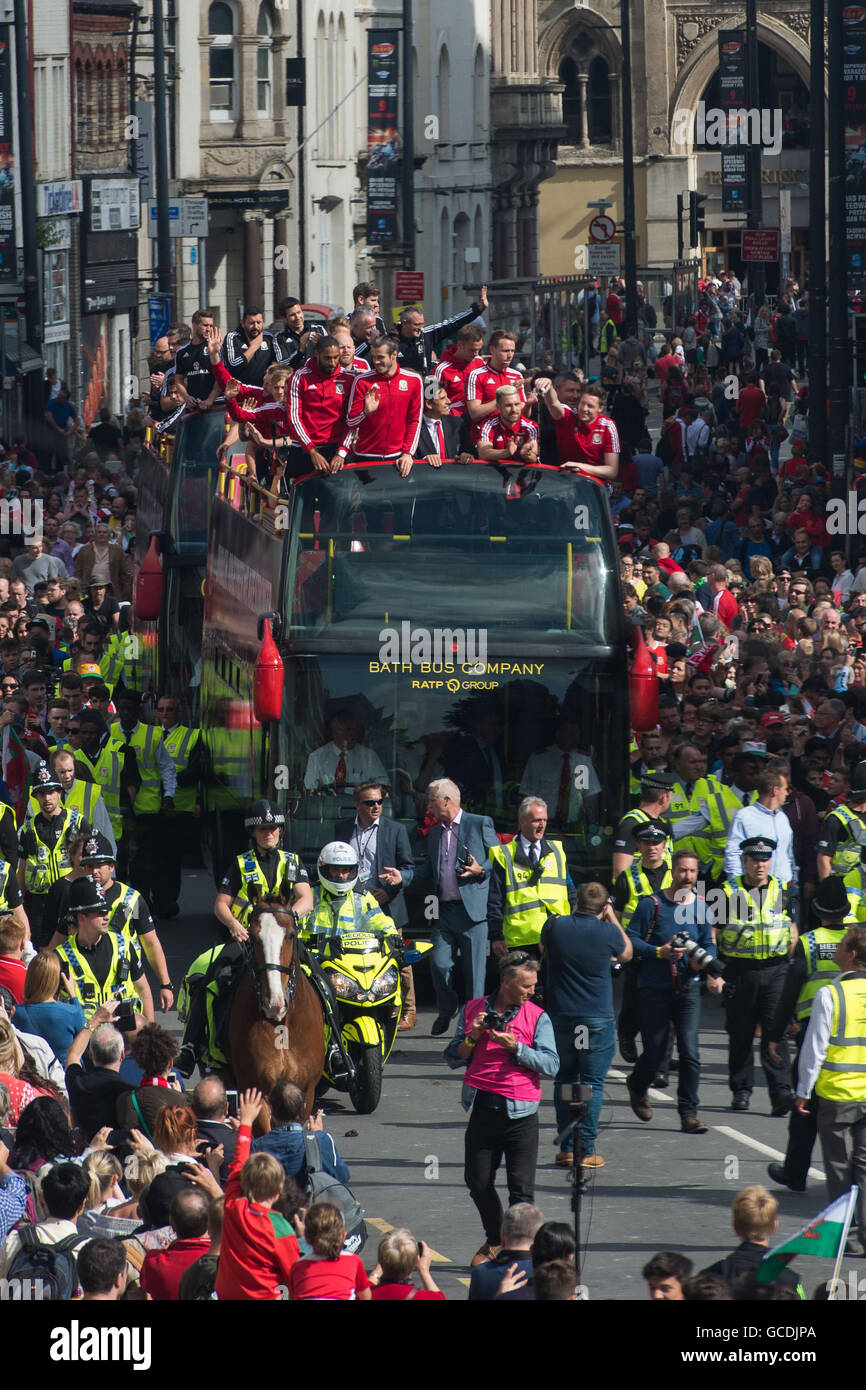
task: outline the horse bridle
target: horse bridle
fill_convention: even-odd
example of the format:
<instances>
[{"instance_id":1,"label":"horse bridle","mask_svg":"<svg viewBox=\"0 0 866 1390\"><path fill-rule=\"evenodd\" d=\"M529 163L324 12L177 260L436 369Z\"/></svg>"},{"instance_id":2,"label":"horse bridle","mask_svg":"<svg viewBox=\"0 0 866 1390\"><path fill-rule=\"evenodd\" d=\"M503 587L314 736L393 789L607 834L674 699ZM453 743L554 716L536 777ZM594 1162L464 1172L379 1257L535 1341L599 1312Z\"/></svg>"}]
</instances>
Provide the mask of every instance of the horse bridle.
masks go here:
<instances>
[{"instance_id":1,"label":"horse bridle","mask_svg":"<svg viewBox=\"0 0 866 1390\"><path fill-rule=\"evenodd\" d=\"M256 965L251 932L245 947L245 962L253 977L257 1007L261 1013L265 1013L263 989L261 976L268 971L275 971L288 977L283 992L284 1001L289 1006L293 1005L298 983L298 970L299 944L297 934L298 916L278 900L261 899L255 906L253 916L270 906L279 906L279 910L293 918L295 925L295 933L293 940L292 962L290 966L279 964Z\"/></svg>"}]
</instances>

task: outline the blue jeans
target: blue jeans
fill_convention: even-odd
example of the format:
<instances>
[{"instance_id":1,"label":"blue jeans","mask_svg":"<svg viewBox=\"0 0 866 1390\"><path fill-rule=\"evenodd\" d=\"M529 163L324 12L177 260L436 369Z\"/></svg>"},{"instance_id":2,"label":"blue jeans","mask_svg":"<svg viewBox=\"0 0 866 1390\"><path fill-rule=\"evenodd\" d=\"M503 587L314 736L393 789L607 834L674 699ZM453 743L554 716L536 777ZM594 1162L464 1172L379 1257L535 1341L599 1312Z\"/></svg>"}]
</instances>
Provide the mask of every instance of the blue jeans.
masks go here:
<instances>
[{"instance_id":1,"label":"blue jeans","mask_svg":"<svg viewBox=\"0 0 866 1390\"><path fill-rule=\"evenodd\" d=\"M639 1005L643 1051L632 1073L634 1089L641 1094L646 1093L663 1063L671 1021L675 1027L679 1060L678 1083L678 1109L681 1117L696 1116L699 1102L698 1089L700 1069L699 1052L700 990L696 982L682 993L657 989L639 989Z\"/></svg>"},{"instance_id":2,"label":"blue jeans","mask_svg":"<svg viewBox=\"0 0 866 1390\"><path fill-rule=\"evenodd\" d=\"M457 950L461 955L467 1001L484 995L488 933L487 921L472 922L462 902L439 902L439 917L432 930L433 948L430 959L439 1016L452 1017L458 1010L458 996L451 985Z\"/></svg>"},{"instance_id":3,"label":"blue jeans","mask_svg":"<svg viewBox=\"0 0 866 1390\"><path fill-rule=\"evenodd\" d=\"M568 1018L558 1017L553 1020L557 1049L560 1059L560 1069L556 1077L554 1095L557 1124L560 1134L571 1121L573 1114L567 1102L560 1098L561 1085L575 1082L591 1087L591 1099L584 1109L580 1125L581 1150L584 1155L594 1154L603 1097L604 1081L615 1053L615 1019ZM571 1152L574 1148L574 1133L562 1143L562 1151ZM586 1030L587 1039L577 1033L578 1027Z\"/></svg>"}]
</instances>

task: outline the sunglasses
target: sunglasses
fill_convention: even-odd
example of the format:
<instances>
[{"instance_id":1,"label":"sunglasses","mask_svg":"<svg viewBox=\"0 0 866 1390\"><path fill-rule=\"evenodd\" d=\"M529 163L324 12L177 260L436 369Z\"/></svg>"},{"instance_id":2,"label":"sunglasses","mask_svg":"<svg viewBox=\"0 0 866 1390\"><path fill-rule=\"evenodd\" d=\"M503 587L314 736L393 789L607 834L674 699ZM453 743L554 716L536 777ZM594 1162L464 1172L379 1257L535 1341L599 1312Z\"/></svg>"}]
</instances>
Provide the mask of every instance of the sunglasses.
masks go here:
<instances>
[{"instance_id":1,"label":"sunglasses","mask_svg":"<svg viewBox=\"0 0 866 1390\"><path fill-rule=\"evenodd\" d=\"M364 800L361 804L368 807L379 806L383 805L383 798L377 798L379 799Z\"/></svg>"}]
</instances>

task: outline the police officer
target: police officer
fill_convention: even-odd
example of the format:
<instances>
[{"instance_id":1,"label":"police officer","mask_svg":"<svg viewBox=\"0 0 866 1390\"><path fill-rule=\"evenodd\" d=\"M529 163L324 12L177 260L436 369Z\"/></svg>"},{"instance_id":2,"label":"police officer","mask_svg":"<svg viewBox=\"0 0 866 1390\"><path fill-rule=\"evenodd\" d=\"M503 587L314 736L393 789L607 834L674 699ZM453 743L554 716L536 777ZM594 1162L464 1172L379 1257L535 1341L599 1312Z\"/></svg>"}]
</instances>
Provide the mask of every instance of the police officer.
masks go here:
<instances>
[{"instance_id":1,"label":"police officer","mask_svg":"<svg viewBox=\"0 0 866 1390\"><path fill-rule=\"evenodd\" d=\"M388 916L370 891L356 889L360 872L358 851L353 846L339 840L324 845L317 862L318 883L313 890L313 911L302 924L301 935L307 940L320 936L328 937L357 931L379 932L398 944L403 940L392 918Z\"/></svg>"},{"instance_id":2,"label":"police officer","mask_svg":"<svg viewBox=\"0 0 866 1390\"><path fill-rule=\"evenodd\" d=\"M634 835L639 858L620 873L614 885L613 906L622 927L626 931L641 898L655 894L670 886L672 879L668 837L663 823L653 821L638 825ZM622 999L617 1029L619 1051L624 1061L633 1064L637 1061L636 1038L640 1028L637 983L639 964L634 961L625 968ZM654 1084L666 1085L670 1059L670 1044L667 1055Z\"/></svg>"},{"instance_id":3,"label":"police officer","mask_svg":"<svg viewBox=\"0 0 866 1390\"><path fill-rule=\"evenodd\" d=\"M495 846L488 851L491 867L488 903L488 932L493 954L498 958L517 948L540 960L540 941L542 929L549 916L569 915L576 899L562 844L545 838L548 816L547 804L537 796L526 796L518 806L519 833L507 844Z\"/></svg>"},{"instance_id":4,"label":"police officer","mask_svg":"<svg viewBox=\"0 0 866 1390\"><path fill-rule=\"evenodd\" d=\"M81 858L81 865L90 875L103 892L108 912L109 927L112 932L120 932L131 945L136 945L146 958L159 981L161 1010L166 1013L174 1004L174 994L163 950L145 900L138 891L114 878L116 855L107 839L97 831L85 844ZM48 947L55 948L67 935L62 919Z\"/></svg>"},{"instance_id":5,"label":"police officer","mask_svg":"<svg viewBox=\"0 0 866 1390\"><path fill-rule=\"evenodd\" d=\"M165 694L159 698L157 711L162 727L162 743L172 760L177 778L177 788L174 799L175 815L161 824L160 873L154 884L154 908L159 917L170 920L178 916L183 852L191 844L196 823L194 816L199 800L199 787L203 771L203 747L198 729L180 723L180 701L175 695Z\"/></svg>"},{"instance_id":6,"label":"police officer","mask_svg":"<svg viewBox=\"0 0 866 1390\"><path fill-rule=\"evenodd\" d=\"M99 1006L112 999L131 1004L152 1023L153 1019L153 1003L143 964L136 946L119 933L109 930L107 906L102 890L89 878L82 878L73 884L70 894L70 916L74 925L72 934L56 948L62 972L73 984L86 1016L90 1018Z\"/></svg>"},{"instance_id":7,"label":"police officer","mask_svg":"<svg viewBox=\"0 0 866 1390\"><path fill-rule=\"evenodd\" d=\"M797 1050L793 1068L793 1081L796 1086L799 1059L814 999L820 987L836 979L840 973L835 958L837 948L850 926L856 924L854 914L861 907L858 889L847 891L839 875L831 875L820 882L810 905L820 924L800 937L795 948L769 1039L768 1051L772 1061L780 1060L779 1043L786 1033L796 1029ZM805 1191L812 1152L817 1134L817 1104L813 1098L808 1104L806 1115L795 1106L790 1115L788 1143L784 1163L770 1163L767 1170L773 1181L799 1192Z\"/></svg>"},{"instance_id":8,"label":"police officer","mask_svg":"<svg viewBox=\"0 0 866 1390\"><path fill-rule=\"evenodd\" d=\"M98 784L76 777L75 755L71 750L59 749L51 753L49 764L61 785L63 806L76 808L84 821L103 836L116 848L111 821ZM39 811L39 806L32 792L28 807L28 816L35 816Z\"/></svg>"},{"instance_id":9,"label":"police officer","mask_svg":"<svg viewBox=\"0 0 866 1390\"><path fill-rule=\"evenodd\" d=\"M42 922L48 891L70 868L68 853L70 843L78 833L90 833L92 828L75 807L63 807L61 782L43 761L37 770L34 791L40 809L35 816L26 820L20 831L18 874L19 887L25 891L25 903L34 945L39 948L45 944Z\"/></svg>"},{"instance_id":10,"label":"police officer","mask_svg":"<svg viewBox=\"0 0 866 1390\"><path fill-rule=\"evenodd\" d=\"M613 872L615 880L630 866L638 852L636 833L640 827L652 822L664 828L667 841L666 854L669 860L673 847L672 830L667 816L677 779L674 773L662 771L644 771L640 779L640 800L638 806L626 813L618 825L614 841Z\"/></svg>"},{"instance_id":11,"label":"police officer","mask_svg":"<svg viewBox=\"0 0 866 1390\"><path fill-rule=\"evenodd\" d=\"M125 804L128 809L138 784L137 761L133 748L122 754L114 747L109 745L108 726L97 710L84 709L70 719L70 744L75 757L75 778L80 781L92 781L99 787L110 821L116 848L120 851L124 836L123 812Z\"/></svg>"},{"instance_id":12,"label":"police officer","mask_svg":"<svg viewBox=\"0 0 866 1390\"><path fill-rule=\"evenodd\" d=\"M141 697L125 689L117 694L118 719L110 726L108 746L122 755L130 748L135 754L139 784L132 803L132 821L137 850L129 866L129 880L146 895L152 891L157 878L160 818L174 815L177 778L173 762L163 743L162 731L153 725L145 725L139 720Z\"/></svg>"},{"instance_id":13,"label":"police officer","mask_svg":"<svg viewBox=\"0 0 866 1390\"><path fill-rule=\"evenodd\" d=\"M866 1026L866 926L851 927L836 948L835 963L841 974L831 983L821 986L816 994L800 1058L796 1104L802 1115L813 1090L818 1101L817 1121L827 1179L828 1194L831 1200L843 1195L855 1183L859 1189L856 1217L848 1241L847 1254L863 1255L866 1244Z\"/></svg>"},{"instance_id":14,"label":"police officer","mask_svg":"<svg viewBox=\"0 0 866 1390\"><path fill-rule=\"evenodd\" d=\"M866 842L866 761L862 761L853 768L849 793L845 802L825 816L817 846L817 866L819 880L825 878L831 873L845 875L856 869L861 861L861 848Z\"/></svg>"},{"instance_id":15,"label":"police officer","mask_svg":"<svg viewBox=\"0 0 866 1390\"><path fill-rule=\"evenodd\" d=\"M247 927L254 905L251 895L278 894L282 888L289 895L291 908L301 919L312 911L313 903L308 874L297 856L279 848L286 817L273 803L263 798L248 807L244 823L250 834L250 848L236 857L223 875L214 905L214 914L232 938L222 946L213 962L213 976L200 980L195 988L190 988L189 1010L184 1033L184 1040L175 1065L182 1076L191 1076L207 1043L207 985L215 978L219 978L221 991L230 988L232 977L243 956L242 946L250 939Z\"/></svg>"},{"instance_id":16,"label":"police officer","mask_svg":"<svg viewBox=\"0 0 866 1390\"><path fill-rule=\"evenodd\" d=\"M768 1087L774 1116L788 1115L793 1105L787 1044L779 1042L777 1062L769 1054L769 1041L789 967L789 959L796 940L796 930L786 912L783 887L769 872L769 864L777 844L766 837L754 836L739 842L744 872L737 878L726 879L720 889L724 896L716 922L718 951L727 964L726 982L735 987L727 1002L727 1029L729 1036L729 1082L733 1095L731 1108L736 1111L748 1110L754 1081L753 1042L757 1023L761 1024L761 1059Z\"/></svg>"}]
</instances>

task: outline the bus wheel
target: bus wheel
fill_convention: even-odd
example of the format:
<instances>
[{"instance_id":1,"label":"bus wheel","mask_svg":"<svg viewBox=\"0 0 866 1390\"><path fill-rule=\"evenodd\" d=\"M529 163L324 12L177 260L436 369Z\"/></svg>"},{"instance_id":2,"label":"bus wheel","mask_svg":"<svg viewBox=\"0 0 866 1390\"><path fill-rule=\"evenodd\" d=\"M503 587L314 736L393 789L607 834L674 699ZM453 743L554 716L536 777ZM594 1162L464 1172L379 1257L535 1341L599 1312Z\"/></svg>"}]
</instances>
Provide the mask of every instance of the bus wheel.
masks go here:
<instances>
[{"instance_id":1,"label":"bus wheel","mask_svg":"<svg viewBox=\"0 0 866 1390\"><path fill-rule=\"evenodd\" d=\"M381 1097L383 1066L381 1049L378 1045L352 1049L352 1059L356 1068L354 1081L349 1083L349 1094L354 1108L358 1114L371 1114L377 1107Z\"/></svg>"}]
</instances>

